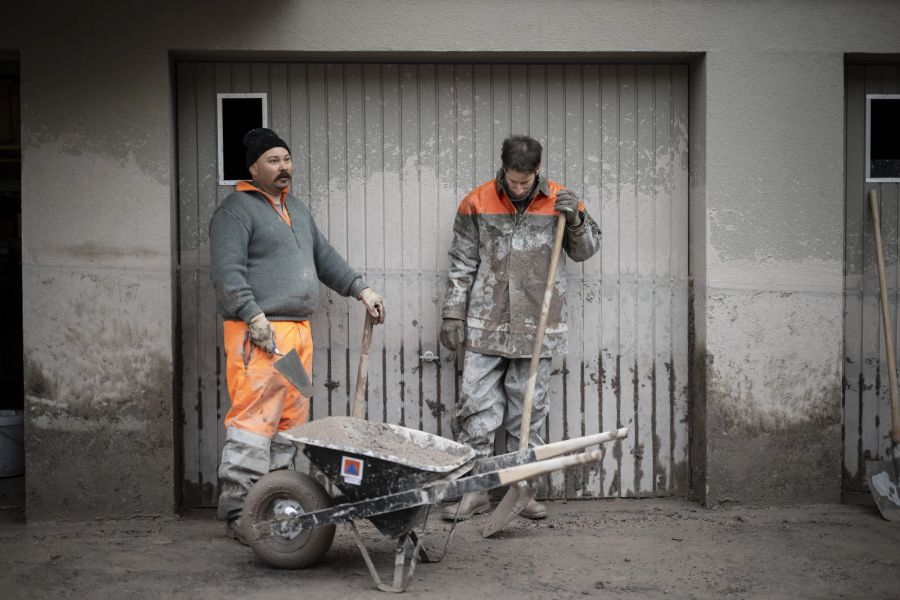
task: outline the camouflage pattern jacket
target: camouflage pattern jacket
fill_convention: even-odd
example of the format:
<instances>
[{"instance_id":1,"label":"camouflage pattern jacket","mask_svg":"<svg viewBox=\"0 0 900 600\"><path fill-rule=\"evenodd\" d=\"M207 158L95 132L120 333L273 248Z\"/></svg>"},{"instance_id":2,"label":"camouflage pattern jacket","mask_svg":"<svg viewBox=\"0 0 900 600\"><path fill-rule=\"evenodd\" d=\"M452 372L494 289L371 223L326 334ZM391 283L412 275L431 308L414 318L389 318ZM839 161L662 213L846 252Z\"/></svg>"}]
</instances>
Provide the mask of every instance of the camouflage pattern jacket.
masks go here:
<instances>
[{"instance_id":1,"label":"camouflage pattern jacket","mask_svg":"<svg viewBox=\"0 0 900 600\"><path fill-rule=\"evenodd\" d=\"M551 256L555 223L558 213L554 208L557 193L563 186L541 177L525 212L518 212L504 191L498 177L472 190L460 203L454 225L454 238L449 252L450 264L448 287L442 308L442 317L466 320L466 348L480 353L517 358L530 357L538 325ZM543 340L542 356L546 357L567 352L567 331L565 301L566 289L566 268L564 259L558 262L556 281ZM583 202L578 204L584 218L578 227L566 227L562 246L568 256L576 262L585 261L600 249L600 229L585 210Z\"/></svg>"}]
</instances>

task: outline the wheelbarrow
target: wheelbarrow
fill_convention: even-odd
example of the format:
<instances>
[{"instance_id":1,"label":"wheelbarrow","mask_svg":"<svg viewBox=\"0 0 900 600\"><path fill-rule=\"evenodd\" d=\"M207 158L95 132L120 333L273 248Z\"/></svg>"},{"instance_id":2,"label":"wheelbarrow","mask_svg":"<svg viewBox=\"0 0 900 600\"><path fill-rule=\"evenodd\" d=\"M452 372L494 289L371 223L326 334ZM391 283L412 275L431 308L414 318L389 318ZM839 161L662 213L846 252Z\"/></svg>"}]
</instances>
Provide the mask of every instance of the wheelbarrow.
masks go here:
<instances>
[{"instance_id":1,"label":"wheelbarrow","mask_svg":"<svg viewBox=\"0 0 900 600\"><path fill-rule=\"evenodd\" d=\"M367 421L359 418L334 416L316 420L280 433L284 437L301 447L305 455L341 492L332 498L320 483L308 475L291 470L276 471L263 476L250 490L244 504L242 525L246 539L256 556L275 568L296 569L314 566L331 546L337 524L345 523L355 540L376 586L382 591L401 592L406 589L418 562L439 562L445 554L457 522L453 522L440 555L429 554L423 543L430 506L459 497L466 493L492 490L565 468L601 460L602 450L570 453L627 436L627 428L571 439L476 461L472 448L435 435L394 425ZM382 534L396 540L392 583L386 583L379 575L355 523L359 519L368 519Z\"/></svg>"}]
</instances>

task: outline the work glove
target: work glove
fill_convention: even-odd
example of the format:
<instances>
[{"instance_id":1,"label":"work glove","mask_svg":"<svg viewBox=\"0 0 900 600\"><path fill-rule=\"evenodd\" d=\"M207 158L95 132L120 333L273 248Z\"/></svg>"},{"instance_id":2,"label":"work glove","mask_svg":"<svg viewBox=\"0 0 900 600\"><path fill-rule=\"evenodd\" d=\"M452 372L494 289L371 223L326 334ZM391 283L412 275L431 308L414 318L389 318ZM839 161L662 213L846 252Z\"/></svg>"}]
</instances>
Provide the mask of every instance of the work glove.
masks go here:
<instances>
[{"instance_id":1,"label":"work glove","mask_svg":"<svg viewBox=\"0 0 900 600\"><path fill-rule=\"evenodd\" d=\"M569 227L576 227L580 225L582 221L582 215L579 209L579 199L570 191L566 189L561 189L557 194L556 203L554 209L566 215L566 222Z\"/></svg>"},{"instance_id":2,"label":"work glove","mask_svg":"<svg viewBox=\"0 0 900 600\"><path fill-rule=\"evenodd\" d=\"M444 318L442 322L440 334L440 341L443 346L450 350L456 351L459 345L463 343L465 339L465 324L462 319L452 318Z\"/></svg>"},{"instance_id":3,"label":"work glove","mask_svg":"<svg viewBox=\"0 0 900 600\"><path fill-rule=\"evenodd\" d=\"M359 299L365 306L370 315L373 317L373 323L378 324L383 324L385 317L385 313L384 300L382 296L374 291L370 288L365 288L360 294Z\"/></svg>"},{"instance_id":4,"label":"work glove","mask_svg":"<svg viewBox=\"0 0 900 600\"><path fill-rule=\"evenodd\" d=\"M274 335L274 331L271 324L263 312L250 319L249 325L249 336L251 343L265 350L270 357L275 353L276 349Z\"/></svg>"}]
</instances>

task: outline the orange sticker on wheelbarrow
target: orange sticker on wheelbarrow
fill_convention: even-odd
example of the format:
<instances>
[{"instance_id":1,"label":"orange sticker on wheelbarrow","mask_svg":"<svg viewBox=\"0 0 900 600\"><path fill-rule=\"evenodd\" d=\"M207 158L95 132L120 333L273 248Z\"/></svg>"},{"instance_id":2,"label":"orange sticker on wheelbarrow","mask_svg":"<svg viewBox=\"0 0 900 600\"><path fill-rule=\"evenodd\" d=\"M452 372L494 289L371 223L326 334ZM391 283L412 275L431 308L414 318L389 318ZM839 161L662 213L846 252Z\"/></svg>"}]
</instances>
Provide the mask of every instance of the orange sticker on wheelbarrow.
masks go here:
<instances>
[{"instance_id":1,"label":"orange sticker on wheelbarrow","mask_svg":"<svg viewBox=\"0 0 900 600\"><path fill-rule=\"evenodd\" d=\"M341 476L345 482L354 485L360 485L363 477L364 462L358 459L345 456L342 457L341 470Z\"/></svg>"}]
</instances>

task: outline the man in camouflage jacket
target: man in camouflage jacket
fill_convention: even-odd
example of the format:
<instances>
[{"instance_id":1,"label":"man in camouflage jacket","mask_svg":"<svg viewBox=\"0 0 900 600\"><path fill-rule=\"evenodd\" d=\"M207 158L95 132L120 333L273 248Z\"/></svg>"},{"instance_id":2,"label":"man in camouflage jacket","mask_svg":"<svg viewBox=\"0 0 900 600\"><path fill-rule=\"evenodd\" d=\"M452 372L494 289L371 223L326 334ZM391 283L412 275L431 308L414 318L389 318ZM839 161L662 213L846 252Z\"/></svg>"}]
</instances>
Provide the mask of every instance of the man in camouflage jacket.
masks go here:
<instances>
[{"instance_id":1,"label":"man in camouflage jacket","mask_svg":"<svg viewBox=\"0 0 900 600\"><path fill-rule=\"evenodd\" d=\"M504 141L501 153L502 167L494 178L471 191L461 202L455 219L447 293L442 308L441 344L454 351L464 341L465 350L461 389L453 424L458 441L474 448L479 456L489 456L493 449L495 431L502 425L517 446L523 402L551 257L555 224L559 213L565 213L567 222L562 247L572 260L582 262L596 253L600 246L600 230L576 195L540 175L542 144L527 136L513 136ZM543 342L534 394L529 446L543 444L539 432L549 411L546 393L550 375L551 356L567 352L567 329L565 309L566 269L564 259L558 266ZM444 517L465 519L491 508L487 492L466 494L459 505L453 504L445 510ZM521 514L529 518L544 518L547 508L533 500Z\"/></svg>"}]
</instances>

